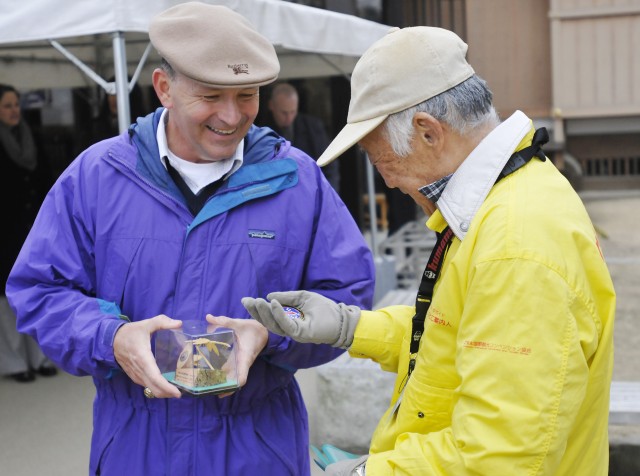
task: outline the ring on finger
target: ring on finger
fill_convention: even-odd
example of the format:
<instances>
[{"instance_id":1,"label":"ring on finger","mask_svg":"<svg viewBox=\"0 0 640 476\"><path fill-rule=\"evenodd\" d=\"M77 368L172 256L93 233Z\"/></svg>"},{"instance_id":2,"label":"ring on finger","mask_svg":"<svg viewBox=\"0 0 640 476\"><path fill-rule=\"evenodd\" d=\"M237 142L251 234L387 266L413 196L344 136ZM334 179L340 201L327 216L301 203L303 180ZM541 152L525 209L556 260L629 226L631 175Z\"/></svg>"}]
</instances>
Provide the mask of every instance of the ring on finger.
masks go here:
<instances>
[{"instance_id":1,"label":"ring on finger","mask_svg":"<svg viewBox=\"0 0 640 476\"><path fill-rule=\"evenodd\" d=\"M143 392L145 397L150 399L155 398L155 396L150 389L151 388L145 387Z\"/></svg>"}]
</instances>

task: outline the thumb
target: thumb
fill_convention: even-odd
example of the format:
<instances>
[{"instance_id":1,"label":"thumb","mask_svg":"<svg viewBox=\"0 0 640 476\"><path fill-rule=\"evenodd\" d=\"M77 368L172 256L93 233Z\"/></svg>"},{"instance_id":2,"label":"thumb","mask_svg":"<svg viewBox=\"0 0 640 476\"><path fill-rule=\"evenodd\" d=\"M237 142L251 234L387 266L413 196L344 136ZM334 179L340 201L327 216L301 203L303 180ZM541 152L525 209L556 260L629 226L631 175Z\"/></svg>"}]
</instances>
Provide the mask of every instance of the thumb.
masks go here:
<instances>
[{"instance_id":1,"label":"thumb","mask_svg":"<svg viewBox=\"0 0 640 476\"><path fill-rule=\"evenodd\" d=\"M228 325L234 322L231 318L224 316L215 316L211 314L207 314L206 317L207 322L222 327L231 327Z\"/></svg>"},{"instance_id":2,"label":"thumb","mask_svg":"<svg viewBox=\"0 0 640 476\"><path fill-rule=\"evenodd\" d=\"M173 319L165 315L158 315L147 321L150 326L150 331L154 332L161 329L176 329L182 327L182 321L180 320Z\"/></svg>"},{"instance_id":3,"label":"thumb","mask_svg":"<svg viewBox=\"0 0 640 476\"><path fill-rule=\"evenodd\" d=\"M276 292L269 293L266 298L271 301L275 300L279 303L284 306L288 306L299 307L303 305L308 299L308 292L303 290L297 290L299 291Z\"/></svg>"}]
</instances>

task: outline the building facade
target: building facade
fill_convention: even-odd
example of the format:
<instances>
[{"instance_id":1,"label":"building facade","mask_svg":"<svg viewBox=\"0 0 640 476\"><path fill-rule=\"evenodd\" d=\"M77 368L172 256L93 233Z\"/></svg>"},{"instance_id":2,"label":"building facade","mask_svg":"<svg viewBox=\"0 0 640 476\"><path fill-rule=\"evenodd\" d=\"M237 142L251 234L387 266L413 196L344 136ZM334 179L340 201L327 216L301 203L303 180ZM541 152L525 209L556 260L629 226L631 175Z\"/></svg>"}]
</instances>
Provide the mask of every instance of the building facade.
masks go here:
<instances>
[{"instance_id":1,"label":"building facade","mask_svg":"<svg viewBox=\"0 0 640 476\"><path fill-rule=\"evenodd\" d=\"M640 186L640 50L636 47L640 42L640 0L354 0L348 1L316 0L314 5L367 17L390 25L403 27L421 25L437 26L453 30L469 44L468 58L478 74L487 80L494 94L495 104L502 118L507 117L518 108L534 119L537 125L545 126L551 131L552 143L546 148L557 166L571 178L576 188L627 188Z\"/></svg>"}]
</instances>

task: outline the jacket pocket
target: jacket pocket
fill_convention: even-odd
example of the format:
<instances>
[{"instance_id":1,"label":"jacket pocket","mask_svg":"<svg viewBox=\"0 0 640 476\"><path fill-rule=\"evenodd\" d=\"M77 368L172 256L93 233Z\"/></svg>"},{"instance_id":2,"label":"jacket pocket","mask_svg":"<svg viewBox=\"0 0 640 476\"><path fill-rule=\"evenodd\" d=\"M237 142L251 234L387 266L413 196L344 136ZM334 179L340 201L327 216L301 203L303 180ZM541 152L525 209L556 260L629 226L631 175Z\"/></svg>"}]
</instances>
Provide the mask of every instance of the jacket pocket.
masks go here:
<instances>
[{"instance_id":1,"label":"jacket pocket","mask_svg":"<svg viewBox=\"0 0 640 476\"><path fill-rule=\"evenodd\" d=\"M262 472L263 476L278 476L308 474L308 429L306 413L299 405L303 404L288 390L283 389L272 393L269 398L260 403L261 408L256 408L252 413L255 435L260 443L255 446L254 456L265 461L267 468Z\"/></svg>"},{"instance_id":2,"label":"jacket pocket","mask_svg":"<svg viewBox=\"0 0 640 476\"><path fill-rule=\"evenodd\" d=\"M435 387L427 384L420 379L420 375L417 371L412 376L407 384L398 413L397 424L407 431L412 432L425 433L438 431L450 425L451 421L451 412L453 400L454 389Z\"/></svg>"},{"instance_id":3,"label":"jacket pocket","mask_svg":"<svg viewBox=\"0 0 640 476\"><path fill-rule=\"evenodd\" d=\"M94 434L93 439L97 441L92 444L92 451L90 464L91 470L91 474L106 476L108 473L105 469L105 464L110 458L110 453L115 439L122 431L124 422L120 422L113 426L107 423L103 431L100 431L99 427L94 427ZM95 426L96 419L94 415L94 424ZM105 423L104 418L101 423Z\"/></svg>"},{"instance_id":4,"label":"jacket pocket","mask_svg":"<svg viewBox=\"0 0 640 476\"><path fill-rule=\"evenodd\" d=\"M98 476L102 475L101 466L103 462L103 460L107 458L110 447L113 441L113 437L111 437L103 448L98 457L98 460L96 465L95 466L95 472L92 473Z\"/></svg>"}]
</instances>

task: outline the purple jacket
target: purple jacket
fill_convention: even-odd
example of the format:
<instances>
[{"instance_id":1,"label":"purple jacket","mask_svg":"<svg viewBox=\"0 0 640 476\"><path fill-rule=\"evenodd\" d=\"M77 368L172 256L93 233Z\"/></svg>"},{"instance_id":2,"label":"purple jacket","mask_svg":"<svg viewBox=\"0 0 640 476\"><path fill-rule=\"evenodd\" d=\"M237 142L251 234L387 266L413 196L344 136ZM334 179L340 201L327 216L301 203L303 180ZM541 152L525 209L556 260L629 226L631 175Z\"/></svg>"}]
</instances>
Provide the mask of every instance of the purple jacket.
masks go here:
<instances>
[{"instance_id":1,"label":"purple jacket","mask_svg":"<svg viewBox=\"0 0 640 476\"><path fill-rule=\"evenodd\" d=\"M194 219L159 159L155 133L161 109L132 125L128 133L92 146L73 162L50 191L7 282L7 295L18 317L18 329L35 337L47 355L65 370L76 375L91 375L97 388L89 474L114 475L304 475L309 473L307 414L293 372L332 361L341 351L328 346L298 343L271 333L267 347L251 368L246 386L229 398L184 396L180 399L145 399L141 387L133 383L119 368L113 356L113 338L125 315L134 322L162 314L178 319L204 319L205 313L250 318L240 301L243 296L266 296L269 292L302 289L316 291L338 301L371 308L374 274L371 254L350 215L313 160L268 129L252 127L245 141L244 164L215 194Z\"/></svg>"}]
</instances>

